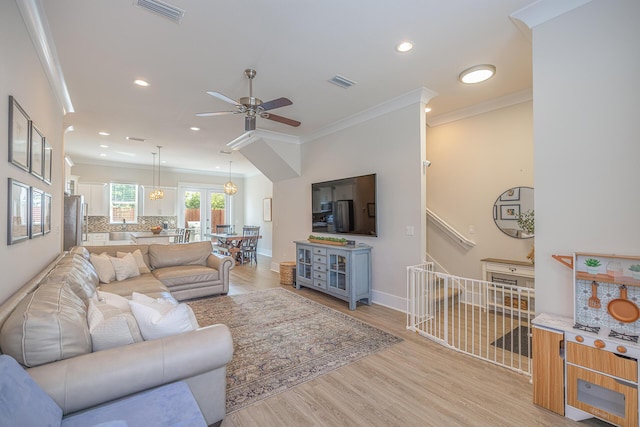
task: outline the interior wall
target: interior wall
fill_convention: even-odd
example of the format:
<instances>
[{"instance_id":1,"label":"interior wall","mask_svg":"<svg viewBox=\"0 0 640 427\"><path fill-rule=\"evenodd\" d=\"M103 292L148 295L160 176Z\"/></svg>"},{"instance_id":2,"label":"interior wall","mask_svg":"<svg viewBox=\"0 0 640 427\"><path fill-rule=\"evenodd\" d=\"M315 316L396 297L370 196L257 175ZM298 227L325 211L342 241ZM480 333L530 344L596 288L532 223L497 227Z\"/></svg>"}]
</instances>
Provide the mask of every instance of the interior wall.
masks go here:
<instances>
[{"instance_id":1,"label":"interior wall","mask_svg":"<svg viewBox=\"0 0 640 427\"><path fill-rule=\"evenodd\" d=\"M552 254L571 255L575 252L611 254L640 255L640 229L637 225L640 208L639 182L640 136L640 82L640 57L638 53L640 2L633 0L595 0L533 29L534 106L536 216L536 311L573 316L572 271L551 258Z\"/></svg>"},{"instance_id":2,"label":"interior wall","mask_svg":"<svg viewBox=\"0 0 640 427\"><path fill-rule=\"evenodd\" d=\"M62 222L63 166L63 113L50 86L16 4L14 1L2 1L0 5L0 53L3 59L0 69L0 133L3 143L2 156L0 162L0 199L3 207L0 211L0 255L2 270L2 282L0 286L0 301L3 301L30 279L56 257L62 249L61 226ZM52 184L49 185L8 162L8 100L10 95L14 96L36 125L42 131L53 150ZM20 242L13 245L7 245L8 197L8 183L9 177L52 194L52 231L46 235Z\"/></svg>"},{"instance_id":3,"label":"interior wall","mask_svg":"<svg viewBox=\"0 0 640 427\"><path fill-rule=\"evenodd\" d=\"M493 219L493 207L496 200L505 190L518 186L534 187L533 140L533 102L526 102L427 129L426 157L432 162L427 171L427 207L468 239L477 244L468 251L456 243L437 227L427 220L427 252L451 274L469 278L482 279L481 258L495 258L524 261L533 244L533 239L518 239L510 237L498 229Z\"/></svg>"},{"instance_id":4,"label":"interior wall","mask_svg":"<svg viewBox=\"0 0 640 427\"><path fill-rule=\"evenodd\" d=\"M257 252L263 255L272 256L272 221L264 221L263 210L265 198L273 198L273 183L263 175L259 174L251 177L245 178L244 204L245 208L244 219L245 224L250 225L256 225L260 226L260 234L262 237L258 243Z\"/></svg>"},{"instance_id":5,"label":"interior wall","mask_svg":"<svg viewBox=\"0 0 640 427\"><path fill-rule=\"evenodd\" d=\"M414 104L306 143L302 147L302 175L298 178L274 182L273 187L274 198L273 213L273 262L295 261L295 240L306 240L312 229L311 183L373 173L377 173L377 225L378 237L356 236L346 236L356 242L372 245L373 293L374 302L402 310L406 309L406 266L421 263L425 237L422 181L423 139L421 125L424 121L424 105L418 102ZM407 227L413 227L413 235L407 235Z\"/></svg>"}]
</instances>

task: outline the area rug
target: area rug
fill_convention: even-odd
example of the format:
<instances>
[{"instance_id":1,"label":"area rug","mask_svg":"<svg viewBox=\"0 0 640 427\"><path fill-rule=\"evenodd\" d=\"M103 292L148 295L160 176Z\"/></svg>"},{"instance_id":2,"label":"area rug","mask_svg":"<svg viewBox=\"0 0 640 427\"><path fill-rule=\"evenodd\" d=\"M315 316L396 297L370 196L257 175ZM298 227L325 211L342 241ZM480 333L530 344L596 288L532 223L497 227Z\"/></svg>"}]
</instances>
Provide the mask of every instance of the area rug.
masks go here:
<instances>
[{"instance_id":1,"label":"area rug","mask_svg":"<svg viewBox=\"0 0 640 427\"><path fill-rule=\"evenodd\" d=\"M519 326L490 344L499 348L519 354L526 357L530 357L531 341L531 332L529 327L525 326Z\"/></svg>"},{"instance_id":2,"label":"area rug","mask_svg":"<svg viewBox=\"0 0 640 427\"><path fill-rule=\"evenodd\" d=\"M222 323L229 327L234 341L234 358L227 366L227 394L226 409L228 414L251 404L355 361L402 340L397 337L347 315L322 305L282 288L275 288L243 294L215 297L188 302L196 315L200 326Z\"/></svg>"}]
</instances>

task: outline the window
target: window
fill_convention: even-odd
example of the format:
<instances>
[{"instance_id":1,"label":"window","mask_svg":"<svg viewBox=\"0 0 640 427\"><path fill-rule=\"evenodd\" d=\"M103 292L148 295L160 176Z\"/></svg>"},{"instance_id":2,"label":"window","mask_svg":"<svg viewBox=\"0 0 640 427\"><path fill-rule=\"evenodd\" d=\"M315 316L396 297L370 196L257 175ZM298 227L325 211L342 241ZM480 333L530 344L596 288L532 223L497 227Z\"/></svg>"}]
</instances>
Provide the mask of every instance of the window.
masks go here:
<instances>
[{"instance_id":1,"label":"window","mask_svg":"<svg viewBox=\"0 0 640 427\"><path fill-rule=\"evenodd\" d=\"M110 223L121 223L125 221L128 223L137 223L138 213L138 186L134 184L126 184L110 183Z\"/></svg>"}]
</instances>

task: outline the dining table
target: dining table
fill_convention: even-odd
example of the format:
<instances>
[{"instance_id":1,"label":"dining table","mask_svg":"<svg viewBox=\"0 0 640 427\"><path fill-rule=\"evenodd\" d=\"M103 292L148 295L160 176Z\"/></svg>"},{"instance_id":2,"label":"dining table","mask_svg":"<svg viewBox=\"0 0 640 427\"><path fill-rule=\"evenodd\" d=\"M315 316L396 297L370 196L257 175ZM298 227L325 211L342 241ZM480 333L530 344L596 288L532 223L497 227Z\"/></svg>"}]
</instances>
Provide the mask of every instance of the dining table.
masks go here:
<instances>
[{"instance_id":1,"label":"dining table","mask_svg":"<svg viewBox=\"0 0 640 427\"><path fill-rule=\"evenodd\" d=\"M205 233L204 236L211 239L213 242L217 241L217 244L214 244L214 248L219 251L229 253L231 248L240 248L243 238L243 234L235 233ZM263 237L259 234L258 239L260 239Z\"/></svg>"}]
</instances>

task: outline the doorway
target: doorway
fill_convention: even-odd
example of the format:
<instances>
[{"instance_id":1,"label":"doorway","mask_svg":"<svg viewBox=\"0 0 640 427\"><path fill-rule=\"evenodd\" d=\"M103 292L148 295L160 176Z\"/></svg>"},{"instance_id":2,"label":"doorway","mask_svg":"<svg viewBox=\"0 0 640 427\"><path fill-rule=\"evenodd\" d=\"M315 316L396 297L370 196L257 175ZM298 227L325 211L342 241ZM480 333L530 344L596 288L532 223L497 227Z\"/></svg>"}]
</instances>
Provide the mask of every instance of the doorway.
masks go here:
<instances>
[{"instance_id":1,"label":"doorway","mask_svg":"<svg viewBox=\"0 0 640 427\"><path fill-rule=\"evenodd\" d=\"M178 185L178 192L179 200L178 223L180 228L186 228L190 229L190 241L195 241L210 240L209 234L214 230L216 225L221 224L228 224L231 217L231 213L229 207L229 196L224 194L221 187L217 188L213 187L185 186Z\"/></svg>"}]
</instances>

